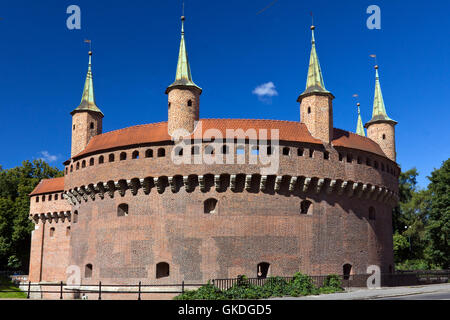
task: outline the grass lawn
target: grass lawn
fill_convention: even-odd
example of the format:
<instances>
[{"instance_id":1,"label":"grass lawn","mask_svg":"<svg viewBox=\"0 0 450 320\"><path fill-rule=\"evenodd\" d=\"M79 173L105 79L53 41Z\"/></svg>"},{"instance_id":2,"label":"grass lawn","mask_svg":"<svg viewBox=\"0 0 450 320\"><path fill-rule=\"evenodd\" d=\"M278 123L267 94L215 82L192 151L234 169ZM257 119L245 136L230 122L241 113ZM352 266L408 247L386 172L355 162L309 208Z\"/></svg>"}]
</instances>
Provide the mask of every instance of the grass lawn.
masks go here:
<instances>
[{"instance_id":1,"label":"grass lawn","mask_svg":"<svg viewBox=\"0 0 450 320\"><path fill-rule=\"evenodd\" d=\"M20 289L13 285L9 279L2 277L0 277L0 295L0 299L9 298L16 299L25 298L27 297L26 293L21 291ZM9 291L15 291L13 292L1 292L6 290Z\"/></svg>"}]
</instances>

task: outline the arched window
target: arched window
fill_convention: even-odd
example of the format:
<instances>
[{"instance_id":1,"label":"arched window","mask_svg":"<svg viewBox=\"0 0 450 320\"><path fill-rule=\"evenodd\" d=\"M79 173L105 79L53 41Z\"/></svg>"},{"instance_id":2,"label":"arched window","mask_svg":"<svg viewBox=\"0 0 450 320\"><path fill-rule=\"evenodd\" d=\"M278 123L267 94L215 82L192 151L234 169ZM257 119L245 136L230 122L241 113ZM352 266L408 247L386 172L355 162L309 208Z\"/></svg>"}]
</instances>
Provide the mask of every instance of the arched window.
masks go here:
<instances>
[{"instance_id":1,"label":"arched window","mask_svg":"<svg viewBox=\"0 0 450 320\"><path fill-rule=\"evenodd\" d=\"M38 204L39 200L39 196L36 197L36 201Z\"/></svg>"},{"instance_id":2,"label":"arched window","mask_svg":"<svg viewBox=\"0 0 450 320\"><path fill-rule=\"evenodd\" d=\"M127 156L128 155L124 152L123 151L120 155L120 161L126 160Z\"/></svg>"},{"instance_id":3,"label":"arched window","mask_svg":"<svg viewBox=\"0 0 450 320\"><path fill-rule=\"evenodd\" d=\"M312 158L313 158L314 152L314 150L313 149L309 149L309 157Z\"/></svg>"},{"instance_id":4,"label":"arched window","mask_svg":"<svg viewBox=\"0 0 450 320\"><path fill-rule=\"evenodd\" d=\"M374 207L370 207L369 210L369 220L375 220L376 218L376 212Z\"/></svg>"},{"instance_id":5,"label":"arched window","mask_svg":"<svg viewBox=\"0 0 450 320\"><path fill-rule=\"evenodd\" d=\"M339 161L343 161L343 154L341 153L339 153Z\"/></svg>"},{"instance_id":6,"label":"arched window","mask_svg":"<svg viewBox=\"0 0 450 320\"><path fill-rule=\"evenodd\" d=\"M66 236L69 236L70 234L71 228L69 225L66 229Z\"/></svg>"},{"instance_id":7,"label":"arched window","mask_svg":"<svg viewBox=\"0 0 450 320\"><path fill-rule=\"evenodd\" d=\"M257 276L260 280L261 279L267 278L268 274L269 274L270 264L266 262L262 262L257 265Z\"/></svg>"},{"instance_id":8,"label":"arched window","mask_svg":"<svg viewBox=\"0 0 450 320\"><path fill-rule=\"evenodd\" d=\"M164 262L161 262L156 265L156 277L157 279L167 277L169 277L170 273L170 267L168 263Z\"/></svg>"},{"instance_id":9,"label":"arched window","mask_svg":"<svg viewBox=\"0 0 450 320\"><path fill-rule=\"evenodd\" d=\"M382 136L383 141L384 140L386 139L386 135L384 133Z\"/></svg>"},{"instance_id":10,"label":"arched window","mask_svg":"<svg viewBox=\"0 0 450 320\"><path fill-rule=\"evenodd\" d=\"M55 228L54 227L50 228L50 229L49 233L50 237L54 237Z\"/></svg>"},{"instance_id":11,"label":"arched window","mask_svg":"<svg viewBox=\"0 0 450 320\"><path fill-rule=\"evenodd\" d=\"M48 197L48 200L51 201L52 200L52 196L51 193Z\"/></svg>"},{"instance_id":12,"label":"arched window","mask_svg":"<svg viewBox=\"0 0 450 320\"><path fill-rule=\"evenodd\" d=\"M158 157L165 157L165 149L163 148L159 148L158 151Z\"/></svg>"},{"instance_id":13,"label":"arched window","mask_svg":"<svg viewBox=\"0 0 450 320\"><path fill-rule=\"evenodd\" d=\"M42 197L42 201L45 202L46 198L46 196L44 194Z\"/></svg>"},{"instance_id":14,"label":"arched window","mask_svg":"<svg viewBox=\"0 0 450 320\"><path fill-rule=\"evenodd\" d=\"M352 163L353 159L353 158L352 154L347 154L347 163Z\"/></svg>"},{"instance_id":15,"label":"arched window","mask_svg":"<svg viewBox=\"0 0 450 320\"><path fill-rule=\"evenodd\" d=\"M122 216L127 216L129 211L128 212L129 208L128 204L120 204L117 209L117 216L121 217Z\"/></svg>"},{"instance_id":16,"label":"arched window","mask_svg":"<svg viewBox=\"0 0 450 320\"><path fill-rule=\"evenodd\" d=\"M245 147L241 145L237 146L236 150L236 154L239 155L245 155Z\"/></svg>"},{"instance_id":17,"label":"arched window","mask_svg":"<svg viewBox=\"0 0 450 320\"><path fill-rule=\"evenodd\" d=\"M82 162L82 168L85 168L86 166L86 162L84 159Z\"/></svg>"},{"instance_id":18,"label":"arched window","mask_svg":"<svg viewBox=\"0 0 450 320\"><path fill-rule=\"evenodd\" d=\"M304 149L302 148L298 148L297 153L298 156L303 156L304 152Z\"/></svg>"},{"instance_id":19,"label":"arched window","mask_svg":"<svg viewBox=\"0 0 450 320\"><path fill-rule=\"evenodd\" d=\"M214 147L210 145L209 145L205 147L205 155L214 155Z\"/></svg>"},{"instance_id":20,"label":"arched window","mask_svg":"<svg viewBox=\"0 0 450 320\"><path fill-rule=\"evenodd\" d=\"M73 165L71 165L70 168L70 172L73 172Z\"/></svg>"},{"instance_id":21,"label":"arched window","mask_svg":"<svg viewBox=\"0 0 450 320\"><path fill-rule=\"evenodd\" d=\"M76 165L76 170L79 170L80 166L79 162L77 162Z\"/></svg>"},{"instance_id":22,"label":"arched window","mask_svg":"<svg viewBox=\"0 0 450 320\"><path fill-rule=\"evenodd\" d=\"M344 280L348 280L350 277L352 269L352 265L350 264L344 264L343 267L343 278Z\"/></svg>"},{"instance_id":23,"label":"arched window","mask_svg":"<svg viewBox=\"0 0 450 320\"><path fill-rule=\"evenodd\" d=\"M204 202L204 212L205 214L209 214L216 213L217 202L219 202L216 199L212 198L208 199Z\"/></svg>"},{"instance_id":24,"label":"arched window","mask_svg":"<svg viewBox=\"0 0 450 320\"><path fill-rule=\"evenodd\" d=\"M147 151L146 149L145 156L147 158L152 158L153 156L153 151L152 149L148 149Z\"/></svg>"},{"instance_id":25,"label":"arched window","mask_svg":"<svg viewBox=\"0 0 450 320\"><path fill-rule=\"evenodd\" d=\"M115 157L114 154L110 154L109 157L109 162L114 162Z\"/></svg>"},{"instance_id":26,"label":"arched window","mask_svg":"<svg viewBox=\"0 0 450 320\"><path fill-rule=\"evenodd\" d=\"M139 159L139 150L138 152L137 150L133 152L132 155L132 159Z\"/></svg>"},{"instance_id":27,"label":"arched window","mask_svg":"<svg viewBox=\"0 0 450 320\"><path fill-rule=\"evenodd\" d=\"M99 164L103 164L104 162L104 156L100 156L99 159Z\"/></svg>"},{"instance_id":28,"label":"arched window","mask_svg":"<svg viewBox=\"0 0 450 320\"><path fill-rule=\"evenodd\" d=\"M55 201L59 200L58 199L58 194L55 194Z\"/></svg>"},{"instance_id":29,"label":"arched window","mask_svg":"<svg viewBox=\"0 0 450 320\"><path fill-rule=\"evenodd\" d=\"M94 165L94 158L90 158L90 160L89 165L92 166Z\"/></svg>"},{"instance_id":30,"label":"arched window","mask_svg":"<svg viewBox=\"0 0 450 320\"><path fill-rule=\"evenodd\" d=\"M288 147L284 147L282 152L284 156L289 156L290 154L290 148Z\"/></svg>"},{"instance_id":31,"label":"arched window","mask_svg":"<svg viewBox=\"0 0 450 320\"><path fill-rule=\"evenodd\" d=\"M303 214L311 214L312 212L312 202L307 200L303 200L300 205L300 213Z\"/></svg>"},{"instance_id":32,"label":"arched window","mask_svg":"<svg viewBox=\"0 0 450 320\"><path fill-rule=\"evenodd\" d=\"M90 129L94 129L94 124L92 121L90 124Z\"/></svg>"},{"instance_id":33,"label":"arched window","mask_svg":"<svg viewBox=\"0 0 450 320\"><path fill-rule=\"evenodd\" d=\"M174 150L174 155L177 156L183 156L183 147L176 147Z\"/></svg>"},{"instance_id":34,"label":"arched window","mask_svg":"<svg viewBox=\"0 0 450 320\"><path fill-rule=\"evenodd\" d=\"M93 271L93 267L92 264L87 264L85 267L85 278L91 278L92 276Z\"/></svg>"},{"instance_id":35,"label":"arched window","mask_svg":"<svg viewBox=\"0 0 450 320\"><path fill-rule=\"evenodd\" d=\"M311 107L308 107L307 111L309 115L311 112Z\"/></svg>"},{"instance_id":36,"label":"arched window","mask_svg":"<svg viewBox=\"0 0 450 320\"><path fill-rule=\"evenodd\" d=\"M190 108L192 105L192 100L188 100L187 104Z\"/></svg>"},{"instance_id":37,"label":"arched window","mask_svg":"<svg viewBox=\"0 0 450 320\"><path fill-rule=\"evenodd\" d=\"M65 168L65 173L68 174L68 167Z\"/></svg>"},{"instance_id":38,"label":"arched window","mask_svg":"<svg viewBox=\"0 0 450 320\"><path fill-rule=\"evenodd\" d=\"M329 160L329 152L325 151L324 150L323 156L324 160Z\"/></svg>"},{"instance_id":39,"label":"arched window","mask_svg":"<svg viewBox=\"0 0 450 320\"><path fill-rule=\"evenodd\" d=\"M72 220L73 223L77 223L78 221L78 211L74 211L74 212Z\"/></svg>"}]
</instances>

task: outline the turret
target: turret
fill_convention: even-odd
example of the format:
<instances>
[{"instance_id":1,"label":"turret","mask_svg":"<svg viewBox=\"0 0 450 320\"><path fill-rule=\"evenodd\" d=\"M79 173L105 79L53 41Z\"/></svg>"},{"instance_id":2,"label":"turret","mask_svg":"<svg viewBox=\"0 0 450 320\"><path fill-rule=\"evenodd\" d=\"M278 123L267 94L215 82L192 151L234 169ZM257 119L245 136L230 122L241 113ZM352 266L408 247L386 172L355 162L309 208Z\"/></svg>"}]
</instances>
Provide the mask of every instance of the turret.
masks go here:
<instances>
[{"instance_id":1,"label":"turret","mask_svg":"<svg viewBox=\"0 0 450 320\"><path fill-rule=\"evenodd\" d=\"M72 118L72 135L71 156L73 157L83 151L89 142L90 139L94 136L102 133L102 120L104 116L100 109L96 105L95 100L91 65L92 51L89 51L89 64L83 92L81 102L77 108L71 112Z\"/></svg>"},{"instance_id":2,"label":"turret","mask_svg":"<svg viewBox=\"0 0 450 320\"><path fill-rule=\"evenodd\" d=\"M381 148L388 158L395 162L396 162L395 130L397 122L389 118L387 114L381 88L378 70L378 66L375 66L376 74L376 79L375 90L372 119L364 126L367 128L367 134L369 138L378 143Z\"/></svg>"},{"instance_id":3,"label":"turret","mask_svg":"<svg viewBox=\"0 0 450 320\"><path fill-rule=\"evenodd\" d=\"M312 136L323 141L324 143L328 144L332 141L333 135L333 118L332 101L334 97L330 92L325 89L322 73L315 45L315 37L314 33L315 27L311 25L312 37L312 44L306 89L299 97L297 101L300 103L300 116L301 120L307 127Z\"/></svg>"},{"instance_id":4,"label":"turret","mask_svg":"<svg viewBox=\"0 0 450 320\"><path fill-rule=\"evenodd\" d=\"M180 48L176 75L175 80L166 90L166 94L168 94L168 132L171 136L177 129L182 129L190 133L194 131L195 122L199 120L199 114L200 96L203 90L193 82L184 38L184 24L185 18L183 15L181 18L182 23Z\"/></svg>"},{"instance_id":5,"label":"turret","mask_svg":"<svg viewBox=\"0 0 450 320\"><path fill-rule=\"evenodd\" d=\"M363 124L360 111L360 103L357 103L358 116L357 125L356 134L357 134L364 137L366 136L365 133Z\"/></svg>"}]
</instances>

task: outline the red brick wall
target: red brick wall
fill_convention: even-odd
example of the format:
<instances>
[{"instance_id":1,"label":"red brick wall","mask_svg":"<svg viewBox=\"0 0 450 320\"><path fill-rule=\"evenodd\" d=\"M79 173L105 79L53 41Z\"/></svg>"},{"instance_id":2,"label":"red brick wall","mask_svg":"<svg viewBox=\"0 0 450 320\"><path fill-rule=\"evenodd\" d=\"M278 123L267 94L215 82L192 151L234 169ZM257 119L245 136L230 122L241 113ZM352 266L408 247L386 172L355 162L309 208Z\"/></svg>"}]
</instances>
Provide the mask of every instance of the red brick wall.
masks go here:
<instances>
[{"instance_id":1,"label":"red brick wall","mask_svg":"<svg viewBox=\"0 0 450 320\"><path fill-rule=\"evenodd\" d=\"M29 277L31 282L50 281L60 281L65 279L65 269L68 265L68 260L70 252L70 234L66 236L66 230L70 223L68 219L54 218L48 219L47 215L56 213L60 214L62 212L66 213L71 211L71 207L67 201L62 196L62 192L32 196L30 200L30 218L36 223L35 229L32 233L32 238L30 258L30 266ZM54 236L50 238L50 228L55 228ZM52 200L48 201L50 195L52 196ZM56 195L58 195L58 200L54 200ZM35 200L39 197L39 203ZM45 195L45 201L42 200Z\"/></svg>"}]
</instances>

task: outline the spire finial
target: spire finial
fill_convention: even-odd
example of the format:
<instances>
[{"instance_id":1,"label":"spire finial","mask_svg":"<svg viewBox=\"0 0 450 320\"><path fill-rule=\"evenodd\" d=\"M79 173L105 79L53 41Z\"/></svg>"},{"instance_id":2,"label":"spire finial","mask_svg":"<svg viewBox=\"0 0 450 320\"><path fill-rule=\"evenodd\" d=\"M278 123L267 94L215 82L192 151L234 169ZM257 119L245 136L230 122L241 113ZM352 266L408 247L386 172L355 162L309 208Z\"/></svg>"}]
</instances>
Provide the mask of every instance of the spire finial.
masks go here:
<instances>
[{"instance_id":1,"label":"spire finial","mask_svg":"<svg viewBox=\"0 0 450 320\"><path fill-rule=\"evenodd\" d=\"M312 10L311 13L311 21L312 19L310 30L311 28L312 34L312 42L314 45L315 41L315 38L314 31L316 27L314 25L314 18Z\"/></svg>"},{"instance_id":2,"label":"spire finial","mask_svg":"<svg viewBox=\"0 0 450 320\"><path fill-rule=\"evenodd\" d=\"M374 68L376 72L375 90L374 97L373 110L372 119L365 125L366 129L370 124L380 122L388 122L396 124L397 122L389 118L387 114L385 105L381 88L379 73L379 67L377 63ZM370 57L376 58L375 54Z\"/></svg>"},{"instance_id":3,"label":"spire finial","mask_svg":"<svg viewBox=\"0 0 450 320\"><path fill-rule=\"evenodd\" d=\"M299 98L305 94L314 93L323 93L330 94L330 92L326 90L323 79L323 77L318 57L316 50L315 40L315 36L314 31L316 27L313 24L310 28L312 32L312 41L310 58L307 79L306 90L301 94Z\"/></svg>"},{"instance_id":4,"label":"spire finial","mask_svg":"<svg viewBox=\"0 0 450 320\"><path fill-rule=\"evenodd\" d=\"M103 114L96 104L95 100L93 80L92 69L92 50L89 50L88 54L89 56L88 72L87 73L84 87L81 102L79 106L74 110L73 109L72 114L78 111L86 111L99 112L103 117ZM90 44L92 42L89 40L83 41Z\"/></svg>"},{"instance_id":5,"label":"spire finial","mask_svg":"<svg viewBox=\"0 0 450 320\"><path fill-rule=\"evenodd\" d=\"M364 137L366 136L365 133L363 124L361 116L360 108L360 104L358 101L357 106L358 116L357 125L356 134L357 134Z\"/></svg>"},{"instance_id":6,"label":"spire finial","mask_svg":"<svg viewBox=\"0 0 450 320\"><path fill-rule=\"evenodd\" d=\"M185 19L184 12L184 0L183 3L183 10L181 18L182 25L181 32L181 37L179 53L177 68L175 82L173 83L167 88L166 93L168 93L168 91L171 87L183 85L181 86L187 86L196 87L201 90L197 85L193 82L189 63L188 56L185 43L184 32L184 23Z\"/></svg>"}]
</instances>

